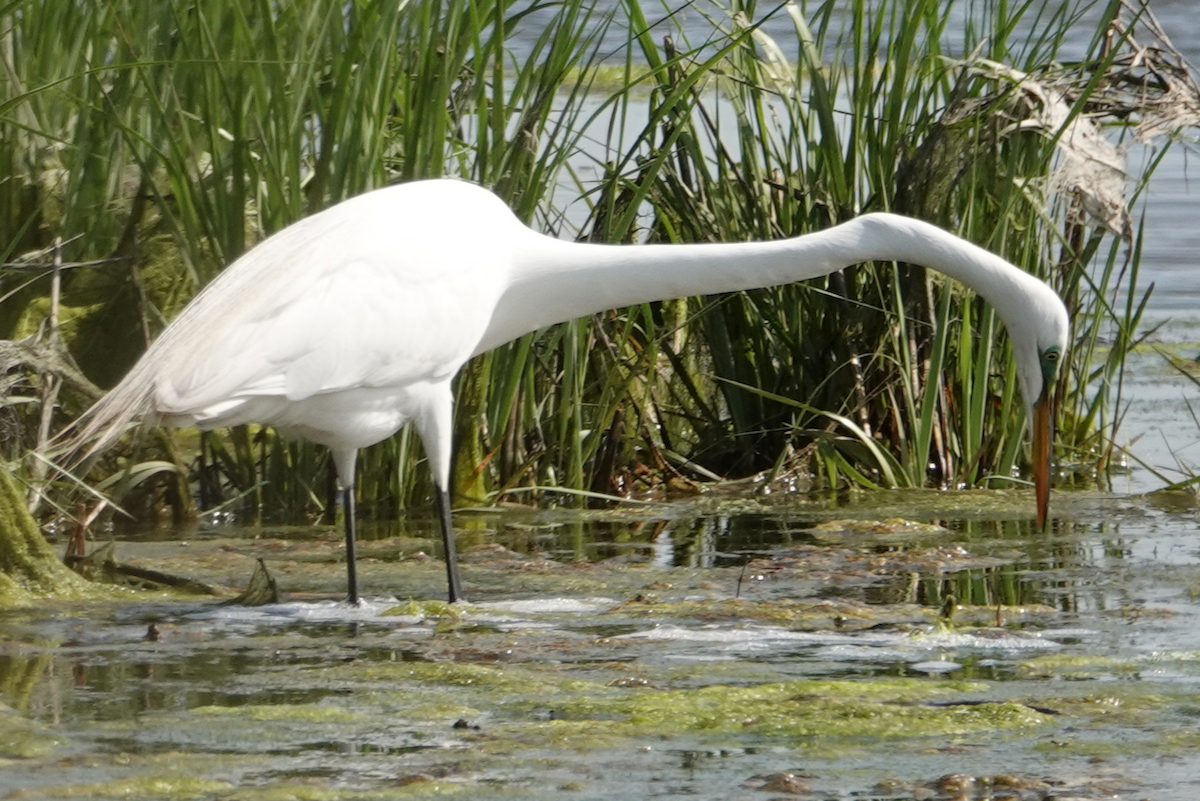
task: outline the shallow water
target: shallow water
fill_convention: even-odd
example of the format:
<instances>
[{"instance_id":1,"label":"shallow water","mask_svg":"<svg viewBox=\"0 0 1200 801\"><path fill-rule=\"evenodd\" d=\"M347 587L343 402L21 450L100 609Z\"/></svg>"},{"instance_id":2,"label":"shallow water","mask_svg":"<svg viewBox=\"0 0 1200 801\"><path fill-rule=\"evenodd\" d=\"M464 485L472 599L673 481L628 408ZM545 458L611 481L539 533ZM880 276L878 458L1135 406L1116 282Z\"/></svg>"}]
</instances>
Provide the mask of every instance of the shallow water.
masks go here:
<instances>
[{"instance_id":1,"label":"shallow water","mask_svg":"<svg viewBox=\"0 0 1200 801\"><path fill-rule=\"evenodd\" d=\"M356 610L336 601L343 579L336 528L192 529L118 544L118 559L240 588L261 555L291 599L259 609L221 606L211 598L148 593L5 615L0 628L0 739L0 795L23 798L291 798L421 797L454 793L471 798L974 798L1194 799L1200 791L1200 638L1194 594L1200 587L1196 505L1184 499L1176 507L1102 494L1057 495L1052 531L1033 532L1027 493L905 493L836 500L791 498L696 499L614 512L508 510L461 515L464 579L472 603L459 607L419 600L439 597L443 572L432 530L419 521L368 530L361 573L368 602ZM948 622L938 620L951 592L957 608Z\"/></svg>"}]
</instances>

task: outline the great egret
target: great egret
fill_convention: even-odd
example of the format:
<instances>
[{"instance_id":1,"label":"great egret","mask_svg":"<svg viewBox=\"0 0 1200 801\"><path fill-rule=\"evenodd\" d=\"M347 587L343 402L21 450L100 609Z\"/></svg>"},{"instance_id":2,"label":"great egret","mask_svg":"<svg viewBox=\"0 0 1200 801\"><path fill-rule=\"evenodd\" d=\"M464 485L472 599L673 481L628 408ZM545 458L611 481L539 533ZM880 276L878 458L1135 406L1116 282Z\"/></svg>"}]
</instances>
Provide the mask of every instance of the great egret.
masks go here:
<instances>
[{"instance_id":1,"label":"great egret","mask_svg":"<svg viewBox=\"0 0 1200 801\"><path fill-rule=\"evenodd\" d=\"M344 201L274 234L226 268L172 321L123 380L88 412L80 439L99 438L93 450L105 446L138 417L202 429L252 423L269 424L330 447L343 493L349 601L356 604L354 484L357 450L393 435L407 420L417 425L435 481L451 602L462 598L448 492L451 464L452 378L468 359L538 328L604 310L657 300L771 286L822 276L856 263L877 260L907 262L935 269L970 286L993 305L1008 328L1024 399L1031 413L1038 523L1044 526L1049 498L1049 447L1056 371L1068 345L1068 316L1062 301L1047 285L1006 261L931 224L891 214L871 213L819 232L777 241L732 244L606 245L565 242L530 230L493 193L462 180L440 179L393 185Z\"/></svg>"}]
</instances>

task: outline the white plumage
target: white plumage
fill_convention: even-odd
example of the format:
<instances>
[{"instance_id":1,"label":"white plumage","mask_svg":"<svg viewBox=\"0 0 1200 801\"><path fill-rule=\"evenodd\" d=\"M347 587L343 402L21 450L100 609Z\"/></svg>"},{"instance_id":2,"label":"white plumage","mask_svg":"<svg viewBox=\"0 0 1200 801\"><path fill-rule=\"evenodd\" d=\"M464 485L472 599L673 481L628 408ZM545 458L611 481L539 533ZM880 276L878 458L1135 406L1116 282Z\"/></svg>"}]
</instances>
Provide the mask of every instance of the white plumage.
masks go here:
<instances>
[{"instance_id":1,"label":"white plumage","mask_svg":"<svg viewBox=\"0 0 1200 801\"><path fill-rule=\"evenodd\" d=\"M964 282L991 302L1007 325L1027 406L1043 413L1035 429L1035 468L1049 436L1050 379L1068 344L1068 318L1060 298L1043 283L997 256L926 223L890 214L870 214L820 232L776 242L634 246L576 244L550 238L526 228L495 195L473 184L450 179L394 185L345 201L276 233L225 269L171 323L120 384L87 413L80 438L105 446L137 418L209 428L255 422L272 425L330 447L346 497L350 599L356 602L352 489L357 450L391 436L408 420L418 426L438 488L451 600L462 597L455 562L448 494L451 448L452 378L469 358L537 328L602 310L655 300L776 285L821 276L866 260L897 260L931 267ZM1049 479L1039 478L1039 522L1044 521Z\"/></svg>"}]
</instances>

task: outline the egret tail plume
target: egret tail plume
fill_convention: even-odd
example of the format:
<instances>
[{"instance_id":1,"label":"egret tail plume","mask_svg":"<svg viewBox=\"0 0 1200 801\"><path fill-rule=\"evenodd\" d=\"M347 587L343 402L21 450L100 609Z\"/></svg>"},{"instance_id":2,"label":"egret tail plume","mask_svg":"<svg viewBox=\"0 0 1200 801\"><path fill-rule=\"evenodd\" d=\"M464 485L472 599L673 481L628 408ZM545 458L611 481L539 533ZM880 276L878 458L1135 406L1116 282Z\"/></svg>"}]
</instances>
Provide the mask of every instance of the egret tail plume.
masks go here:
<instances>
[{"instance_id":1,"label":"egret tail plume","mask_svg":"<svg viewBox=\"0 0 1200 801\"><path fill-rule=\"evenodd\" d=\"M140 363L115 387L77 419L64 433L63 451L66 455L66 462L73 470L85 461L110 447L135 424L153 423L156 418L153 375L151 370L139 369Z\"/></svg>"}]
</instances>

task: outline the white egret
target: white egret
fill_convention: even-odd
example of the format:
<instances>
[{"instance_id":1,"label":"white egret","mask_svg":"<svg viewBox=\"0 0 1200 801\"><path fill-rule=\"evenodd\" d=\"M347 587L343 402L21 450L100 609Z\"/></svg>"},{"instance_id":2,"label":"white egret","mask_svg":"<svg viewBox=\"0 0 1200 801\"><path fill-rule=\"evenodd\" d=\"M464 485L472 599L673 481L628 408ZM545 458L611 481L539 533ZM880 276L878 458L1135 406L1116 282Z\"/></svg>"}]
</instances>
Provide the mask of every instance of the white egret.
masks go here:
<instances>
[{"instance_id":1,"label":"white egret","mask_svg":"<svg viewBox=\"0 0 1200 801\"><path fill-rule=\"evenodd\" d=\"M343 493L349 601L356 603L354 484L357 450L385 439L411 420L420 434L435 481L451 602L462 598L448 491L451 467L452 379L468 359L531 331L599 311L657 300L772 286L826 275L849 265L874 260L906 262L933 268L973 288L996 309L1008 329L1024 400L1031 413L1038 522L1045 523L1049 494L1049 447L1056 369L1068 346L1068 316L1062 301L1047 285L1008 262L931 224L892 214L870 213L823 231L777 241L729 244L601 245L561 241L529 229L491 192L464 181L441 179L394 185L347 200L275 233L225 269L171 322L126 377L88 412L80 436L105 446L137 418L202 429L260 422L330 447Z\"/></svg>"}]
</instances>

